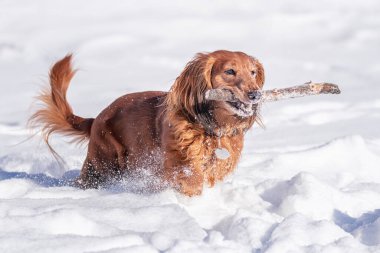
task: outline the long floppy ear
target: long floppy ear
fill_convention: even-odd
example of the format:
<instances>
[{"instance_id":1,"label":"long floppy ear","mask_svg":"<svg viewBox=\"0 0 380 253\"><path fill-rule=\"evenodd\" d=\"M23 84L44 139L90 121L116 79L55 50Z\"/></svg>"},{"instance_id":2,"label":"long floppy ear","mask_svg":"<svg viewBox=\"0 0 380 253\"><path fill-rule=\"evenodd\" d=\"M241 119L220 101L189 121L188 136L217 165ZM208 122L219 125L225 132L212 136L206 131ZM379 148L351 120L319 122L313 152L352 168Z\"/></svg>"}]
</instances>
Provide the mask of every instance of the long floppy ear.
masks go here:
<instances>
[{"instance_id":1,"label":"long floppy ear","mask_svg":"<svg viewBox=\"0 0 380 253\"><path fill-rule=\"evenodd\" d=\"M263 66L256 58L252 57L253 62L254 62L257 67L257 70L256 81L260 86L262 88L264 84L265 80L265 75Z\"/></svg>"},{"instance_id":2,"label":"long floppy ear","mask_svg":"<svg viewBox=\"0 0 380 253\"><path fill-rule=\"evenodd\" d=\"M261 88L263 87L265 80L265 75L263 66L256 58L252 57L251 58L252 60L257 67L256 82L260 87ZM255 114L254 120L258 125L264 129L265 129L265 126L262 120L262 118L260 114L260 110L258 108L256 111L256 116ZM259 104L259 108L261 105L262 104Z\"/></svg>"},{"instance_id":3,"label":"long floppy ear","mask_svg":"<svg viewBox=\"0 0 380 253\"><path fill-rule=\"evenodd\" d=\"M195 119L199 113L203 105L207 103L204 98L205 91L212 88L211 77L212 68L215 60L210 54L197 54L193 60L188 63L171 88L166 101L168 107L177 111L179 110L184 111Z\"/></svg>"}]
</instances>

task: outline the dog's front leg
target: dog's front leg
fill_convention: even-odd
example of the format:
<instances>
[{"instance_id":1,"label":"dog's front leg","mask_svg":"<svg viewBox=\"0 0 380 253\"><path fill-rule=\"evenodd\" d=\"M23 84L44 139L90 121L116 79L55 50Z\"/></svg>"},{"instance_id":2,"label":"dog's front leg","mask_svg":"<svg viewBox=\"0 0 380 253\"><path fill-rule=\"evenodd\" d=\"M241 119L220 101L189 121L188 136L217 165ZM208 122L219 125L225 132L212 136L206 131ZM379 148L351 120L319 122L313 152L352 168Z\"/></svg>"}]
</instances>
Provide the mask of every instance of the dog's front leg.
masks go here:
<instances>
[{"instance_id":1,"label":"dog's front leg","mask_svg":"<svg viewBox=\"0 0 380 253\"><path fill-rule=\"evenodd\" d=\"M204 181L204 175L202 170L195 165L181 160L177 158L171 157L166 157L164 164L164 176L171 186L179 192L188 196L200 195L202 193Z\"/></svg>"},{"instance_id":2,"label":"dog's front leg","mask_svg":"<svg viewBox=\"0 0 380 253\"><path fill-rule=\"evenodd\" d=\"M204 178L203 173L195 169L191 169L186 168L181 170L185 170L185 172L181 172L178 176L176 181L178 191L188 196L200 195L202 192L203 188Z\"/></svg>"}]
</instances>

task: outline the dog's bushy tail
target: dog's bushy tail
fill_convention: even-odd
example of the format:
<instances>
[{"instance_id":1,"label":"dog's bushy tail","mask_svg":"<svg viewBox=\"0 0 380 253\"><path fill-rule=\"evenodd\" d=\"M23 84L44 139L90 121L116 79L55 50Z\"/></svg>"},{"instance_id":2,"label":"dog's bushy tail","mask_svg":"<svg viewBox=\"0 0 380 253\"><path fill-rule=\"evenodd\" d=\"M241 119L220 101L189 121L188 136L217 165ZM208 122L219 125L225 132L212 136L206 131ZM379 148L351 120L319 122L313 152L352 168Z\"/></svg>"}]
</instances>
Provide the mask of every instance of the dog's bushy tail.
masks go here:
<instances>
[{"instance_id":1,"label":"dog's bushy tail","mask_svg":"<svg viewBox=\"0 0 380 253\"><path fill-rule=\"evenodd\" d=\"M50 85L41 91L37 97L37 101L41 102L42 107L31 116L29 120L29 126L40 129L46 143L56 158L59 156L54 150L49 143L49 138L52 133L59 133L67 136L74 137L73 141L78 142L86 140L90 135L93 118L87 118L87 119L74 115L72 109L67 100L66 93L71 80L76 72L72 68L71 63L72 55L70 54L54 64L50 71L49 76Z\"/></svg>"}]
</instances>

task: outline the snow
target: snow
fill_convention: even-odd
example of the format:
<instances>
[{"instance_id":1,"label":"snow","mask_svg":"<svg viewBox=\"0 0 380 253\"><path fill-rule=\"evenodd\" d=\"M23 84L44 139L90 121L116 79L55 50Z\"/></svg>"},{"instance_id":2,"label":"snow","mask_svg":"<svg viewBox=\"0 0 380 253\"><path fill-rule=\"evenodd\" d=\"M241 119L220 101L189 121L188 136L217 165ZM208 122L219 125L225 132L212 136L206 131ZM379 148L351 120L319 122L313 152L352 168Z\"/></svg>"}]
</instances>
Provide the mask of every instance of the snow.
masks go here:
<instances>
[{"instance_id":1,"label":"snow","mask_svg":"<svg viewBox=\"0 0 380 253\"><path fill-rule=\"evenodd\" d=\"M156 1L89 1L2 0L0 8L0 252L261 252L380 252L380 88L378 84L380 67L380 3L375 0L348 0L303 2L294 0L278 1L207 1L175 2L166 0ZM47 72L52 63L70 52L74 52L74 64L79 69L69 89L68 98L76 114L86 117L94 117L113 100L125 93L146 90L168 90L176 77L195 53L219 49L239 50L255 56L263 63L266 71L266 89L298 85L310 80L338 83L342 94L311 97L265 104L261 112L265 129L256 126L246 134L246 145L237 170L223 182L193 198L182 196L170 189L154 194L137 190L145 183L128 180L107 189L83 191L70 186L69 181L77 176L85 156L86 147L66 143L66 138L54 137L52 144L65 160L67 166L59 167L38 135L28 139L31 135L24 125L32 110L31 104L40 87L47 83Z\"/></svg>"}]
</instances>

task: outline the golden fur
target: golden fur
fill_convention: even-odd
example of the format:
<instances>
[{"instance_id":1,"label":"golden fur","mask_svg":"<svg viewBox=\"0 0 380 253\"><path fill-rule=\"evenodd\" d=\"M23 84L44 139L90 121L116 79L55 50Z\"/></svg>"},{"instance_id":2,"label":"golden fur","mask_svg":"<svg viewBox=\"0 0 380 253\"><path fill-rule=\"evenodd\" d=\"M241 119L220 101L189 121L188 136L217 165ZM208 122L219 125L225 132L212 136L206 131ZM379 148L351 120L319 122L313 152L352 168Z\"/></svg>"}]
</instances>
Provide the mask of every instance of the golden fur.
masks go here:
<instances>
[{"instance_id":1,"label":"golden fur","mask_svg":"<svg viewBox=\"0 0 380 253\"><path fill-rule=\"evenodd\" d=\"M262 88L264 81L264 71L262 65L254 58L240 52L233 52L221 50L206 54L199 54L187 64L184 70L176 80L169 92L156 92L152 91L128 94L117 99L94 119L90 118L86 119L74 115L72 110L66 99L66 91L74 73L71 67L71 55L67 56L53 66L50 72L50 88L43 91L38 99L45 105L30 118L34 126L40 127L47 143L51 133L57 132L75 137L79 140L89 139L88 152L80 176L77 182L81 188L98 187L108 180L131 176L142 167L148 167L163 185L168 184L182 193L190 196L202 193L204 181L211 186L222 179L236 168L243 146L244 133L250 128L257 119L256 107L249 104L249 92ZM224 102L206 101L204 95L207 89L218 88L228 89L241 101L236 104ZM224 160L217 157L215 151L218 147L229 150L230 156Z\"/></svg>"}]
</instances>

